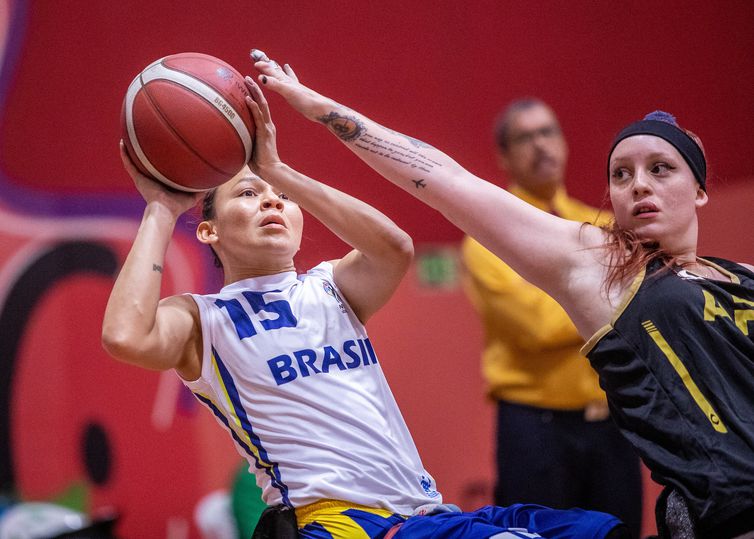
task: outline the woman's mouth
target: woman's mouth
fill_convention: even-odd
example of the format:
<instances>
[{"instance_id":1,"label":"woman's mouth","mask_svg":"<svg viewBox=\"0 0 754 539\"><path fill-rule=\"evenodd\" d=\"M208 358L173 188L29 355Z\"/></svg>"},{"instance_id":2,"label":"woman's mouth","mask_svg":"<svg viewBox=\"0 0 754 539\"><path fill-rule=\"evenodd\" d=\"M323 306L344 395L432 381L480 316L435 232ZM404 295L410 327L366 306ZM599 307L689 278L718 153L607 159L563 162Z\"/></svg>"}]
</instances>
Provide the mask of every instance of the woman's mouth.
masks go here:
<instances>
[{"instance_id":1,"label":"woman's mouth","mask_svg":"<svg viewBox=\"0 0 754 539\"><path fill-rule=\"evenodd\" d=\"M642 203L635 206L632 213L633 217L643 218L647 218L652 217L658 214L659 210L655 204L649 203Z\"/></svg>"}]
</instances>

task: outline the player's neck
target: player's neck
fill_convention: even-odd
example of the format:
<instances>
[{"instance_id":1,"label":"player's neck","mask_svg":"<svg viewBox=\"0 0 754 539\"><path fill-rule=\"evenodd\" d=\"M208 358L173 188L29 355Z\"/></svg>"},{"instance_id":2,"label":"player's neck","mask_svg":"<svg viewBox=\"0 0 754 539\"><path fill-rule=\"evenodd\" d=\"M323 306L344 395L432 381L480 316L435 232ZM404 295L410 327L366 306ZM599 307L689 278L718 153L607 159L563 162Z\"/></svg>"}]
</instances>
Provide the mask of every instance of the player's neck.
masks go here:
<instances>
[{"instance_id":1,"label":"player's neck","mask_svg":"<svg viewBox=\"0 0 754 539\"><path fill-rule=\"evenodd\" d=\"M230 269L226 269L224 273L224 286L241 280L258 277L268 276L291 271L295 271L295 266L292 260L286 263L277 264L237 267Z\"/></svg>"}]
</instances>

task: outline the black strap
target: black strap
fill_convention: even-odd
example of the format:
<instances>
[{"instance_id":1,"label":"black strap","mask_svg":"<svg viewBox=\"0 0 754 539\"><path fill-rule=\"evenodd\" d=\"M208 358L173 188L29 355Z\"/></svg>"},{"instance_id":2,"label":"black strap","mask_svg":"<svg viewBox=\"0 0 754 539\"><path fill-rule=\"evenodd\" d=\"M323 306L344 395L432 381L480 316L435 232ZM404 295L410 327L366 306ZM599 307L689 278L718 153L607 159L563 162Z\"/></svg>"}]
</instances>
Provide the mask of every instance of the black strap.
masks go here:
<instances>
[{"instance_id":1,"label":"black strap","mask_svg":"<svg viewBox=\"0 0 754 539\"><path fill-rule=\"evenodd\" d=\"M295 512L292 508L283 505L272 507L268 507L262 514L256 526L251 539L298 539L298 530Z\"/></svg>"}]
</instances>

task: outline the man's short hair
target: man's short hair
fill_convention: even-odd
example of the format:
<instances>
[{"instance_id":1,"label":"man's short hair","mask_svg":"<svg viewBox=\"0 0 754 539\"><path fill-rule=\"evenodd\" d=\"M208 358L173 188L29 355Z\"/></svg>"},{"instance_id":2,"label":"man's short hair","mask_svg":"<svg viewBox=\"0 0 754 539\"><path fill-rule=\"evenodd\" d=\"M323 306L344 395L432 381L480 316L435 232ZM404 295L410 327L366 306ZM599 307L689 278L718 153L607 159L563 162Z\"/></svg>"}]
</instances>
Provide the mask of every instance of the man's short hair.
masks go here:
<instances>
[{"instance_id":1,"label":"man's short hair","mask_svg":"<svg viewBox=\"0 0 754 539\"><path fill-rule=\"evenodd\" d=\"M550 106L538 98L532 97L525 97L514 100L504 109L497 115L494 125L494 135L497 146L504 151L508 149L510 142L510 130L513 117L520 112L526 110L539 106L552 110Z\"/></svg>"}]
</instances>

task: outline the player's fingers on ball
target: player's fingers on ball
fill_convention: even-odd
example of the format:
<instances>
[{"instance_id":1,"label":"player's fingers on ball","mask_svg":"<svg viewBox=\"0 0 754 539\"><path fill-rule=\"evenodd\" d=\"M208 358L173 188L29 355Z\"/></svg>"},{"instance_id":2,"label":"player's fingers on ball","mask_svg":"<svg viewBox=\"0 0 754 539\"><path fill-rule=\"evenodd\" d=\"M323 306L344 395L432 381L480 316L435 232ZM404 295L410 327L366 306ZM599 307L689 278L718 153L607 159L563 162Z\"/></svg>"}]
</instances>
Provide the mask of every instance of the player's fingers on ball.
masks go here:
<instances>
[{"instance_id":1,"label":"player's fingers on ball","mask_svg":"<svg viewBox=\"0 0 754 539\"><path fill-rule=\"evenodd\" d=\"M268 127L272 125L269 109L266 105L262 105L251 97L246 97L246 102L252 114L253 118L258 130Z\"/></svg>"},{"instance_id":2,"label":"player's fingers on ball","mask_svg":"<svg viewBox=\"0 0 754 539\"><path fill-rule=\"evenodd\" d=\"M260 130L264 127L267 122L268 118L266 118L261 108L257 102L250 97L246 98L247 105L251 112L253 118L258 130Z\"/></svg>"},{"instance_id":3,"label":"player's fingers on ball","mask_svg":"<svg viewBox=\"0 0 754 539\"><path fill-rule=\"evenodd\" d=\"M246 76L244 81L251 96L253 97L261 93L259 87L252 77Z\"/></svg>"},{"instance_id":4,"label":"player's fingers on ball","mask_svg":"<svg viewBox=\"0 0 754 539\"><path fill-rule=\"evenodd\" d=\"M262 111L269 110L268 103L264 94L261 89L255 81L249 77L246 77L245 81L250 92L251 97L259 106Z\"/></svg>"},{"instance_id":5,"label":"player's fingers on ball","mask_svg":"<svg viewBox=\"0 0 754 539\"><path fill-rule=\"evenodd\" d=\"M269 117L269 106L265 96L261 89L251 78L247 77L247 86L249 87L252 99L258 104L260 109L265 116L265 117Z\"/></svg>"},{"instance_id":6,"label":"player's fingers on ball","mask_svg":"<svg viewBox=\"0 0 754 539\"><path fill-rule=\"evenodd\" d=\"M257 103L251 96L247 96L245 99L247 105L254 118L255 123L259 123L259 120L261 120L261 112Z\"/></svg>"},{"instance_id":7,"label":"player's fingers on ball","mask_svg":"<svg viewBox=\"0 0 754 539\"><path fill-rule=\"evenodd\" d=\"M264 94L258 83L252 77L246 76L245 81L250 92L255 101L266 101ZM259 81L265 84L270 78L265 75L259 75Z\"/></svg>"}]
</instances>

